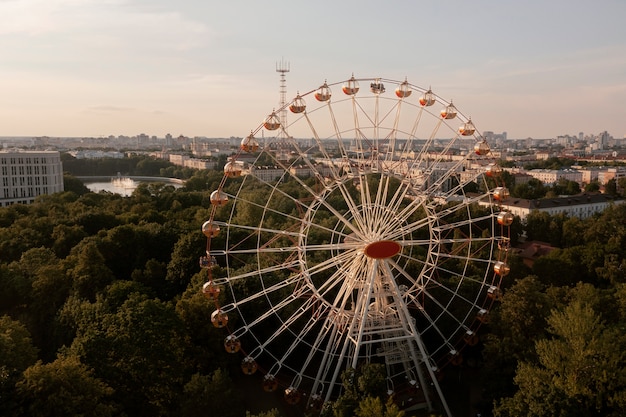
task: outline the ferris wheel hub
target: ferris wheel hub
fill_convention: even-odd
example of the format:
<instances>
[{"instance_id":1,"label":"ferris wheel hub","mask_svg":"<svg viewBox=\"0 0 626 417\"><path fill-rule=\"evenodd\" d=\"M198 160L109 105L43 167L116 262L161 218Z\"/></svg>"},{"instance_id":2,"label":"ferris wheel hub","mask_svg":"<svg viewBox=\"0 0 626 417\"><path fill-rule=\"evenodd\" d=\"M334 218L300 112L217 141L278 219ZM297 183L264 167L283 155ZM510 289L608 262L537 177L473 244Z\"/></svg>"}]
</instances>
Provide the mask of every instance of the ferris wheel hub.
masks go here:
<instances>
[{"instance_id":1,"label":"ferris wheel hub","mask_svg":"<svg viewBox=\"0 0 626 417\"><path fill-rule=\"evenodd\" d=\"M387 240L382 240L380 241L372 242L365 247L364 253L367 257L375 259L384 259L392 257L398 254L401 250L401 245L395 241Z\"/></svg>"}]
</instances>

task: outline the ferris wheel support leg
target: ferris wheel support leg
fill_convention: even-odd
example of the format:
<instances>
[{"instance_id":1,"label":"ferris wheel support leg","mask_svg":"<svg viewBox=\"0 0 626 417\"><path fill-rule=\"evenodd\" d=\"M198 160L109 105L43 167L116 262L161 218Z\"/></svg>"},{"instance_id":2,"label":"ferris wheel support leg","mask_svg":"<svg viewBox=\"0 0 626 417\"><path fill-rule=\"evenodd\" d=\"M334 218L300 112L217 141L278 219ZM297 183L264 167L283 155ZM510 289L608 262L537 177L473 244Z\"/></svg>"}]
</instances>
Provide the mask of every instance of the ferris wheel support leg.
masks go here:
<instances>
[{"instance_id":1,"label":"ferris wheel support leg","mask_svg":"<svg viewBox=\"0 0 626 417\"><path fill-rule=\"evenodd\" d=\"M442 391L439 385L434 371L430 365L425 347L419 333L410 319L411 316L405 303L398 303L402 312L401 317L403 321L403 325L410 329L410 332L415 335L414 340L419 350L419 357L412 344L409 344L414 363L415 363L418 378L423 389L427 405L431 412L433 408L429 393L425 392L427 387L421 364L425 366L428 371L430 378L439 397L442 405L448 417L452 417L452 415ZM396 294L400 294L400 289L395 281L391 279L391 285L393 285ZM385 263L385 268L389 276L392 273L389 265Z\"/></svg>"},{"instance_id":2,"label":"ferris wheel support leg","mask_svg":"<svg viewBox=\"0 0 626 417\"><path fill-rule=\"evenodd\" d=\"M448 417L453 417L446 400L440 387L437 378L433 369L428 362L425 362L430 378L435 389L438 395L445 412ZM428 358L425 348L420 337L416 337L416 342L423 358ZM427 398L429 396L426 394ZM432 405L431 408L432 411Z\"/></svg>"},{"instance_id":3,"label":"ferris wheel support leg","mask_svg":"<svg viewBox=\"0 0 626 417\"><path fill-rule=\"evenodd\" d=\"M378 262L375 262L373 267L372 267L366 292L361 295L361 299L355 310L354 320L352 326L353 327L359 323L361 323L355 344L355 354L351 365L354 370L358 364L359 352L361 347L365 325L369 308L369 303L372 296L374 280L375 280L377 267ZM350 336L352 333L352 328L349 334Z\"/></svg>"}]
</instances>

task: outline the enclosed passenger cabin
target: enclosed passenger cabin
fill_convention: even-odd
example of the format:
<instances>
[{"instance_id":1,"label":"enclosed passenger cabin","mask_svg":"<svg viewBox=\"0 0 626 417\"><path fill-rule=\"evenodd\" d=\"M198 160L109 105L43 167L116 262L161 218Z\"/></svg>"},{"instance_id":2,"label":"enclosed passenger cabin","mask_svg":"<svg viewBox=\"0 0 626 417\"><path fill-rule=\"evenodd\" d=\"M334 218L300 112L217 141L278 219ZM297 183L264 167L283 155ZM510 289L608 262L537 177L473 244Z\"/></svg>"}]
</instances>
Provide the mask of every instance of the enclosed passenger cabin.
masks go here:
<instances>
[{"instance_id":1,"label":"enclosed passenger cabin","mask_svg":"<svg viewBox=\"0 0 626 417\"><path fill-rule=\"evenodd\" d=\"M425 107L432 106L436 101L435 97L433 92L429 89L420 97L419 102L421 106Z\"/></svg>"},{"instance_id":2,"label":"enclosed passenger cabin","mask_svg":"<svg viewBox=\"0 0 626 417\"><path fill-rule=\"evenodd\" d=\"M294 100L292 102L289 107L289 108L292 113L296 113L296 114L304 112L306 109L306 103L304 99L298 94Z\"/></svg>"},{"instance_id":3,"label":"enclosed passenger cabin","mask_svg":"<svg viewBox=\"0 0 626 417\"><path fill-rule=\"evenodd\" d=\"M503 277L509 274L510 270L510 268L508 264L504 262L500 261L497 261L494 265L494 272L498 275Z\"/></svg>"},{"instance_id":4,"label":"enclosed passenger cabin","mask_svg":"<svg viewBox=\"0 0 626 417\"><path fill-rule=\"evenodd\" d=\"M496 300L500 300L502 297L502 293L499 287L495 286L491 286L488 290L487 292L487 296L489 299Z\"/></svg>"},{"instance_id":5,"label":"enclosed passenger cabin","mask_svg":"<svg viewBox=\"0 0 626 417\"><path fill-rule=\"evenodd\" d=\"M450 363L453 365L457 366L462 364L463 362L463 356L457 351L453 349L453 350L450 351Z\"/></svg>"},{"instance_id":6,"label":"enclosed passenger cabin","mask_svg":"<svg viewBox=\"0 0 626 417\"><path fill-rule=\"evenodd\" d=\"M410 96L412 92L412 90L409 84L406 80L403 82L396 88L395 93L397 97L402 98L406 98Z\"/></svg>"},{"instance_id":7,"label":"enclosed passenger cabin","mask_svg":"<svg viewBox=\"0 0 626 417\"><path fill-rule=\"evenodd\" d=\"M457 114L457 110L455 106L451 103L441 110L440 114L443 119L447 119L448 120L453 119L455 118Z\"/></svg>"},{"instance_id":8,"label":"enclosed passenger cabin","mask_svg":"<svg viewBox=\"0 0 626 417\"><path fill-rule=\"evenodd\" d=\"M314 95L317 100L322 102L330 100L332 93L330 88L327 84L326 81L315 93Z\"/></svg>"},{"instance_id":9,"label":"enclosed passenger cabin","mask_svg":"<svg viewBox=\"0 0 626 417\"><path fill-rule=\"evenodd\" d=\"M485 308L481 308L476 315L476 320L480 321L480 322L485 324L489 323L489 311L484 309Z\"/></svg>"},{"instance_id":10,"label":"enclosed passenger cabin","mask_svg":"<svg viewBox=\"0 0 626 417\"><path fill-rule=\"evenodd\" d=\"M459 127L459 133L463 136L470 136L474 134L476 129L471 120L470 118L466 123Z\"/></svg>"},{"instance_id":11,"label":"enclosed passenger cabin","mask_svg":"<svg viewBox=\"0 0 626 417\"><path fill-rule=\"evenodd\" d=\"M509 227L513 222L514 220L514 215L510 212L506 211L503 211L497 214L497 221L500 225Z\"/></svg>"},{"instance_id":12,"label":"enclosed passenger cabin","mask_svg":"<svg viewBox=\"0 0 626 417\"><path fill-rule=\"evenodd\" d=\"M213 283L214 282L209 281L204 284L202 290L203 295L208 299L212 301L216 301L219 297L221 290L218 286Z\"/></svg>"},{"instance_id":13,"label":"enclosed passenger cabin","mask_svg":"<svg viewBox=\"0 0 626 417\"><path fill-rule=\"evenodd\" d=\"M225 164L224 169L224 175L230 178L233 178L241 176L243 169L243 165L235 161L230 161Z\"/></svg>"},{"instance_id":14,"label":"enclosed passenger cabin","mask_svg":"<svg viewBox=\"0 0 626 417\"><path fill-rule=\"evenodd\" d=\"M259 144L256 140L252 134L250 134L250 135L243 139L242 140L240 145L240 149L245 152L251 153L256 152L259 148Z\"/></svg>"},{"instance_id":15,"label":"enclosed passenger cabin","mask_svg":"<svg viewBox=\"0 0 626 417\"><path fill-rule=\"evenodd\" d=\"M489 311L485 309L480 309L477 314L476 319L485 324L487 324L489 321Z\"/></svg>"},{"instance_id":16,"label":"enclosed passenger cabin","mask_svg":"<svg viewBox=\"0 0 626 417\"><path fill-rule=\"evenodd\" d=\"M205 222L202 226L202 233L206 236L211 238L215 237L219 235L220 229L220 227L212 222L211 220Z\"/></svg>"},{"instance_id":17,"label":"enclosed passenger cabin","mask_svg":"<svg viewBox=\"0 0 626 417\"><path fill-rule=\"evenodd\" d=\"M285 390L284 395L285 400L288 404L293 405L297 404L300 402L302 395L300 391L293 387L290 387Z\"/></svg>"},{"instance_id":18,"label":"enclosed passenger cabin","mask_svg":"<svg viewBox=\"0 0 626 417\"><path fill-rule=\"evenodd\" d=\"M226 205L228 201L228 197L227 194L221 191L217 190L216 190L211 193L210 198L210 203L214 206L220 207Z\"/></svg>"},{"instance_id":19,"label":"enclosed passenger cabin","mask_svg":"<svg viewBox=\"0 0 626 417\"><path fill-rule=\"evenodd\" d=\"M309 398L308 407L314 411L321 411L323 407L323 399L321 395L314 393L315 394L311 394Z\"/></svg>"},{"instance_id":20,"label":"enclosed passenger cabin","mask_svg":"<svg viewBox=\"0 0 626 417\"><path fill-rule=\"evenodd\" d=\"M493 191L493 198L499 201L503 201L507 199L510 195L509 190L505 187L496 187Z\"/></svg>"},{"instance_id":21,"label":"enclosed passenger cabin","mask_svg":"<svg viewBox=\"0 0 626 417\"><path fill-rule=\"evenodd\" d=\"M276 114L275 112L272 112L265 120L263 124L265 128L266 129L271 131L276 130L280 128L280 120Z\"/></svg>"},{"instance_id":22,"label":"enclosed passenger cabin","mask_svg":"<svg viewBox=\"0 0 626 417\"><path fill-rule=\"evenodd\" d=\"M355 95L359 90L359 85L356 79L355 79L353 75L342 87L342 91L347 95Z\"/></svg>"},{"instance_id":23,"label":"enclosed passenger cabin","mask_svg":"<svg viewBox=\"0 0 626 417\"><path fill-rule=\"evenodd\" d=\"M479 341L479 337L478 336L475 332L471 330L467 330L463 338L463 339L467 345L471 346L475 346Z\"/></svg>"},{"instance_id":24,"label":"enclosed passenger cabin","mask_svg":"<svg viewBox=\"0 0 626 417\"><path fill-rule=\"evenodd\" d=\"M494 163L489 163L491 164L488 164L485 170L486 175L490 177L496 177L502 173L502 169L498 164Z\"/></svg>"},{"instance_id":25,"label":"enclosed passenger cabin","mask_svg":"<svg viewBox=\"0 0 626 417\"><path fill-rule=\"evenodd\" d=\"M476 155L482 156L486 155L490 152L490 148L488 144L485 140L484 140L477 142L474 146L474 151Z\"/></svg>"},{"instance_id":26,"label":"enclosed passenger cabin","mask_svg":"<svg viewBox=\"0 0 626 417\"><path fill-rule=\"evenodd\" d=\"M232 335L230 335L225 338L224 344L225 350L229 353L235 353L239 351L241 347L241 343L238 338Z\"/></svg>"},{"instance_id":27,"label":"enclosed passenger cabin","mask_svg":"<svg viewBox=\"0 0 626 417\"><path fill-rule=\"evenodd\" d=\"M379 79L376 79L375 82L370 83L370 89L372 93L377 94L381 94L385 92L386 91L384 86L383 83L381 83Z\"/></svg>"},{"instance_id":28,"label":"enclosed passenger cabin","mask_svg":"<svg viewBox=\"0 0 626 417\"><path fill-rule=\"evenodd\" d=\"M211 315L211 321L215 328L222 328L226 326L228 322L228 315L219 309L216 309Z\"/></svg>"},{"instance_id":29,"label":"enclosed passenger cabin","mask_svg":"<svg viewBox=\"0 0 626 417\"><path fill-rule=\"evenodd\" d=\"M270 374L266 374L263 379L262 384L263 390L267 392L275 392L278 387L278 382L277 380L274 376Z\"/></svg>"},{"instance_id":30,"label":"enclosed passenger cabin","mask_svg":"<svg viewBox=\"0 0 626 417\"><path fill-rule=\"evenodd\" d=\"M257 371L258 367L257 363L256 362L252 357L248 356L246 356L242 361L241 366L242 372L247 375L251 375L255 373Z\"/></svg>"}]
</instances>

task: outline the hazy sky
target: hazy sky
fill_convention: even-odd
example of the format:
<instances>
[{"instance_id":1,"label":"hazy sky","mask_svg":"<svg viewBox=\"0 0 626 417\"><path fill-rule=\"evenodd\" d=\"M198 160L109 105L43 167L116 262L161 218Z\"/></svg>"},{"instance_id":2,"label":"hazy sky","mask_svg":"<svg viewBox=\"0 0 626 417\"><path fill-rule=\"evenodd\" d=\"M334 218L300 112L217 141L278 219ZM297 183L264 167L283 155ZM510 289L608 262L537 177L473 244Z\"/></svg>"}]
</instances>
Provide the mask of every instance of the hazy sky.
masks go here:
<instances>
[{"instance_id":1,"label":"hazy sky","mask_svg":"<svg viewBox=\"0 0 626 417\"><path fill-rule=\"evenodd\" d=\"M462 113L471 117L480 131L508 132L510 138L548 138L563 134L596 133L606 130L616 138L626 135L626 0L495 0L315 1L280 0L0 0L0 136L93 136L150 134L162 137L166 134L193 136L246 136L279 102L279 75L275 72L277 60L289 61L291 70L287 75L288 98L317 87L326 79L334 83L351 77L378 77L410 81L418 86L429 87L443 99L452 99Z\"/></svg>"}]
</instances>

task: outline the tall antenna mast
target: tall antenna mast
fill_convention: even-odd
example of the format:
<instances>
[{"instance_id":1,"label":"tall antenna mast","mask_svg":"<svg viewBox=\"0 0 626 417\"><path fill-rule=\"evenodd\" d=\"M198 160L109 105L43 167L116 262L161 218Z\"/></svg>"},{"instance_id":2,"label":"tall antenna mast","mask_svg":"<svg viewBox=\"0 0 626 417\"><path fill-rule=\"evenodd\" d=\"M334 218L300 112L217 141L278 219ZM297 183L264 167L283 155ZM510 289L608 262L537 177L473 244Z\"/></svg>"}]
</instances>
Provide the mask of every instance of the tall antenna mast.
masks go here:
<instances>
[{"instance_id":1,"label":"tall antenna mast","mask_svg":"<svg viewBox=\"0 0 626 417\"><path fill-rule=\"evenodd\" d=\"M280 97L279 108L281 109L279 115L280 122L282 127L281 132L287 134L286 128L287 124L287 112L285 107L287 90L286 85L286 73L290 72L290 67L289 62L285 62L283 58L281 61L276 63L276 70L280 75L280 90L279 88ZM282 133L279 135L282 136Z\"/></svg>"}]
</instances>

